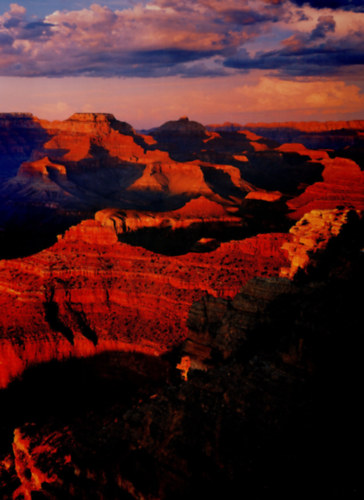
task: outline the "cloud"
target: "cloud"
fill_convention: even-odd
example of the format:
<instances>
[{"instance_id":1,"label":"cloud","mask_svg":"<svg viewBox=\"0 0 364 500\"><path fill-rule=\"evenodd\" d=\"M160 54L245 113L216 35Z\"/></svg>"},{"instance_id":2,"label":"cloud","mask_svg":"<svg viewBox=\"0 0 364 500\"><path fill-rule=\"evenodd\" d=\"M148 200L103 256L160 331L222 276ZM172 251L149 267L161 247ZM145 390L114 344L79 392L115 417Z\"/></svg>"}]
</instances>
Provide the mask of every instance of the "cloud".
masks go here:
<instances>
[{"instance_id":1,"label":"cloud","mask_svg":"<svg viewBox=\"0 0 364 500\"><path fill-rule=\"evenodd\" d=\"M184 15L171 8L164 8L149 4L145 7L140 4L128 9L114 11L107 7L93 4L88 8L72 11L56 11L42 19L31 22L27 20L24 7L12 4L11 9L0 17L0 56L6 56L6 64L2 63L0 70L2 75L37 76L76 75L124 76L135 75L158 75L158 67L161 75L174 74L183 69L181 64L223 54L227 55L233 53L238 45L253 35L238 30L227 29L228 20L220 25L210 16L202 15L198 9Z\"/></svg>"},{"instance_id":2,"label":"cloud","mask_svg":"<svg viewBox=\"0 0 364 500\"><path fill-rule=\"evenodd\" d=\"M254 69L275 70L287 76L334 74L344 67L363 64L363 33L352 21L352 17L364 15L350 12L336 16L335 12L318 10L311 7L299 8L304 2L284 0L186 0L179 2L168 0L150 0L137 2L115 2L121 9L112 9L106 5L93 4L78 10L57 10L43 17L31 18L23 6L14 3L0 18L0 75L15 76L45 76L49 77L72 76L90 76L161 77L178 75L191 78L201 76L220 76Z\"/></svg>"},{"instance_id":3,"label":"cloud","mask_svg":"<svg viewBox=\"0 0 364 500\"><path fill-rule=\"evenodd\" d=\"M364 7L363 0L290 0L299 6L309 5L316 9L324 9L329 8L335 10L345 10L357 12L364 12Z\"/></svg>"},{"instance_id":4,"label":"cloud","mask_svg":"<svg viewBox=\"0 0 364 500\"><path fill-rule=\"evenodd\" d=\"M352 85L347 85L341 81L304 82L294 81L284 81L267 77L262 77L256 86L240 86L237 91L246 101L247 110L256 111L263 109L269 111L282 109L286 109L294 110L299 109L313 112L318 109L324 109L326 114L332 113L339 108L345 107L347 109L354 110L359 108L364 109L364 95L360 93L359 87Z\"/></svg>"},{"instance_id":5,"label":"cloud","mask_svg":"<svg viewBox=\"0 0 364 500\"><path fill-rule=\"evenodd\" d=\"M258 50L253 57L245 47L241 48L231 57L226 58L224 62L225 67L245 70L258 69L275 71L279 76L292 77L317 76L319 77L342 74L349 67L364 65L364 25L355 25L349 22L344 30L342 22L339 26L340 30L340 36L336 35L337 25L334 15L319 15L316 24L310 31L300 31L296 30L294 34L285 39L273 50Z\"/></svg>"},{"instance_id":6,"label":"cloud","mask_svg":"<svg viewBox=\"0 0 364 500\"><path fill-rule=\"evenodd\" d=\"M335 32L336 23L334 18L331 14L326 16L321 16L318 18L318 22L316 27L315 28L312 32L311 36L311 40L314 40L320 38L325 38L327 34L331 32Z\"/></svg>"}]
</instances>

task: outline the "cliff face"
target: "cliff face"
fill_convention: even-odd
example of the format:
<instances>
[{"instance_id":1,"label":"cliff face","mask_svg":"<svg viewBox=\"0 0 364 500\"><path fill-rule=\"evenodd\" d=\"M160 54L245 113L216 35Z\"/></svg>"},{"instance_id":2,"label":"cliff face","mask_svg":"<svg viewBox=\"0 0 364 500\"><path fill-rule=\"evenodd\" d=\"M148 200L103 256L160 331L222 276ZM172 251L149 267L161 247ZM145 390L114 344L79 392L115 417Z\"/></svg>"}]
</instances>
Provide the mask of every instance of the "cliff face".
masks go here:
<instances>
[{"instance_id":1,"label":"cliff face","mask_svg":"<svg viewBox=\"0 0 364 500\"><path fill-rule=\"evenodd\" d=\"M129 233L148 228L175 229L188 228L193 225L212 224L235 226L241 226L241 218L231 213L224 207L218 203L214 202L203 196L200 196L187 203L182 208L167 212L149 212L129 210L107 209L100 211L95 214L95 220L99 222L104 226L114 228L117 234Z\"/></svg>"},{"instance_id":2,"label":"cliff face","mask_svg":"<svg viewBox=\"0 0 364 500\"><path fill-rule=\"evenodd\" d=\"M333 209L339 206L349 206L359 210L364 210L364 173L354 161L342 158L322 158L321 162L324 166L322 182L316 182L306 188L303 193L287 202L288 207L293 211L291 217L297 220L307 212L314 209Z\"/></svg>"},{"instance_id":3,"label":"cliff face","mask_svg":"<svg viewBox=\"0 0 364 500\"><path fill-rule=\"evenodd\" d=\"M4 312L0 320L1 334L0 342L1 358L8 360L0 365L1 385L6 386L9 380L20 373L30 364L73 356L86 356L107 350L133 350L149 353L161 353L177 344L187 336L186 320L190 305L207 293L219 300L234 296L243 284L255 276L286 276L292 278L299 269L305 269L312 259L312 252L322 252L333 238L339 235L351 220L349 210L315 211L308 214L291 229L290 234L278 233L261 234L244 240L224 243L214 250L204 253L191 253L175 256L163 255L119 242L117 234L126 231L135 231L147 224L142 214L125 215L121 218L105 213L97 214L97 221L88 220L71 228L53 247L31 257L0 262L1 305ZM157 220L153 217L151 224L179 223L175 213L175 218ZM216 207L211 203L206 205L211 213ZM188 224L188 217L180 223Z\"/></svg>"},{"instance_id":4,"label":"cliff face","mask_svg":"<svg viewBox=\"0 0 364 500\"><path fill-rule=\"evenodd\" d=\"M46 141L49 136L47 132L41 125L38 120L29 113L0 113L0 156L1 160L0 173L0 180L3 181L15 175L21 163L30 159L34 150L40 147Z\"/></svg>"},{"instance_id":5,"label":"cliff face","mask_svg":"<svg viewBox=\"0 0 364 500\"><path fill-rule=\"evenodd\" d=\"M249 124L243 126L258 134L276 141L280 143L292 142L301 143L310 148L328 148L338 150L354 146L362 145L363 142L364 120L353 120L349 121L308 122L288 122L264 124L265 123Z\"/></svg>"},{"instance_id":6,"label":"cliff face","mask_svg":"<svg viewBox=\"0 0 364 500\"><path fill-rule=\"evenodd\" d=\"M290 267L281 269L280 276L293 278L299 269L303 270L312 263L314 255L322 253L332 241L336 237L340 235L348 225L352 224L352 218L356 219L361 212L352 210L346 209L335 209L331 210L313 210L302 217L289 231L293 238L282 245L283 249L287 250L289 257Z\"/></svg>"},{"instance_id":7,"label":"cliff face","mask_svg":"<svg viewBox=\"0 0 364 500\"><path fill-rule=\"evenodd\" d=\"M5 386L11 378L23 371L29 364L72 355L83 356L106 350L130 349L159 354L179 342L186 334L186 318L190 304L207 292L215 296L228 297L236 293L242 284L255 275L278 275L280 268L288 263L281 245L288 237L284 234L260 235L240 241L225 243L210 253L190 253L172 258L118 242L116 233L111 227L103 226L99 222L88 220L70 229L53 247L31 257L0 262L1 303L4 313L1 318L1 359L8 360L1 365L1 386Z\"/></svg>"},{"instance_id":8,"label":"cliff face","mask_svg":"<svg viewBox=\"0 0 364 500\"><path fill-rule=\"evenodd\" d=\"M320 268L330 268L333 251L339 254L340 248L352 244L352 240L356 241L356 260L358 258L363 220L359 213L349 209L315 210L308 213L289 230L291 238L282 243L282 249L287 251L289 266L280 268L279 278L259 279L249 281L231 302L210 296L205 297L190 309L188 324L191 331L184 347L184 354L177 367L186 380L190 369L206 370L213 365L217 350L223 359L230 356L239 343L248 341L248 333L251 328L260 329L274 312L265 309L280 296L294 297L299 290L301 282L307 280L307 276L320 276ZM350 258L343 252L342 258L344 262L337 266L337 274L346 273L350 264L345 261ZM228 319L233 308L239 319L231 323ZM277 305L277 315L284 315L284 309ZM224 325L218 332L215 326L220 323ZM229 328L225 326L227 320ZM359 266L358 271L363 272Z\"/></svg>"}]
</instances>

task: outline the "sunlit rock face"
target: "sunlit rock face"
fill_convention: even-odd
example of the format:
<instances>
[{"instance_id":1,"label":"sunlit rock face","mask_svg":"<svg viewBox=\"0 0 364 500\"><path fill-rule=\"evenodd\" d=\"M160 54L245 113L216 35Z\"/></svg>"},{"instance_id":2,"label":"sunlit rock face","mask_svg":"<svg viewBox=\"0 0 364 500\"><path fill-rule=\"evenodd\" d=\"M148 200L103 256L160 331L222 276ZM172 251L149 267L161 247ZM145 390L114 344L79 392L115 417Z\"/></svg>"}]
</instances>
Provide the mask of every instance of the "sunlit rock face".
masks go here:
<instances>
[{"instance_id":1,"label":"sunlit rock face","mask_svg":"<svg viewBox=\"0 0 364 500\"><path fill-rule=\"evenodd\" d=\"M292 278L296 274L299 269L304 270L312 262L313 256L325 250L335 237L339 236L353 221L358 219L360 212L348 209L334 209L330 210L313 210L307 213L290 229L290 233L293 237L291 240L284 243L283 248L288 251L290 267L281 269L280 275Z\"/></svg>"},{"instance_id":2,"label":"sunlit rock face","mask_svg":"<svg viewBox=\"0 0 364 500\"><path fill-rule=\"evenodd\" d=\"M302 194L287 203L288 207L293 211L291 216L296 219L300 218L307 212L313 209L334 209L339 206L349 206L359 210L364 210L364 173L354 161L348 159L340 158L329 159L328 158L320 160L324 167L322 175L323 180L308 186Z\"/></svg>"},{"instance_id":3,"label":"sunlit rock face","mask_svg":"<svg viewBox=\"0 0 364 500\"><path fill-rule=\"evenodd\" d=\"M263 136L277 141L281 143L291 142L303 144L309 148L328 148L337 150L358 145L362 142L362 134L364 130L364 120L350 120L348 121L299 122L265 123L246 124L244 127Z\"/></svg>"},{"instance_id":4,"label":"sunlit rock face","mask_svg":"<svg viewBox=\"0 0 364 500\"><path fill-rule=\"evenodd\" d=\"M187 203L183 207L173 211L163 212L150 212L130 210L106 209L100 211L95 214L95 220L99 222L104 226L114 228L117 234L129 233L148 228L177 229L186 229L195 224L210 224L229 225L241 226L241 218L236 215L227 208L201 195Z\"/></svg>"},{"instance_id":5,"label":"sunlit rock face","mask_svg":"<svg viewBox=\"0 0 364 500\"><path fill-rule=\"evenodd\" d=\"M287 264L286 252L280 248L289 236L281 233L264 234L242 240L223 243L216 249L207 253L192 253L171 257L151 252L142 248L120 243L114 228L93 220L87 220L67 231L52 248L30 257L0 262L0 299L4 313L1 318L1 359L8 360L1 365L1 385L5 386L10 379L22 371L28 364L58 358L90 355L104 350L121 349L138 350L148 353L162 353L186 336L186 320L190 304L207 292L215 296L228 297L234 295L247 280L255 275L278 275L281 267ZM217 207L207 205L208 212Z\"/></svg>"}]
</instances>

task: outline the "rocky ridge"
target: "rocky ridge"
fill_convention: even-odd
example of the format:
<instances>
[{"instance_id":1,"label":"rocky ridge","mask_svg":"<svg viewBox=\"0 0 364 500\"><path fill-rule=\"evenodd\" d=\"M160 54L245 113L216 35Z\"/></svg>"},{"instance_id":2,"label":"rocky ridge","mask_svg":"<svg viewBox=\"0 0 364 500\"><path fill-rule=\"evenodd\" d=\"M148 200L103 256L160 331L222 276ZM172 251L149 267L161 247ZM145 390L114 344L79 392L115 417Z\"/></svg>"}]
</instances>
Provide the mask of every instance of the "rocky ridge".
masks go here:
<instances>
[{"instance_id":1,"label":"rocky ridge","mask_svg":"<svg viewBox=\"0 0 364 500\"><path fill-rule=\"evenodd\" d=\"M2 363L0 371L2 386L32 363L71 356L89 355L106 350L128 349L151 353L160 353L176 344L186 336L186 319L191 303L207 292L215 296L228 297L234 295L243 283L255 275L278 275L280 267L287 265L286 255L281 246L288 236L281 233L263 234L240 241L222 243L217 249L207 253L192 253L171 257L151 252L142 248L120 243L113 228L101 225L99 221L87 220L68 230L53 247L26 258L0 261L0 303L4 312L0 325L1 331L0 346Z\"/></svg>"},{"instance_id":2,"label":"rocky ridge","mask_svg":"<svg viewBox=\"0 0 364 500\"><path fill-rule=\"evenodd\" d=\"M234 211L229 212L227 208L202 196L188 202L182 208L167 212L149 212L128 210L106 209L100 211L95 214L95 220L101 223L102 226L115 228L114 229L118 235L128 232L132 232L148 228L178 229L183 228L185 229L195 224L211 224L213 223L221 225L228 224L231 226L235 224L238 228L241 224L241 218L234 214Z\"/></svg>"}]
</instances>

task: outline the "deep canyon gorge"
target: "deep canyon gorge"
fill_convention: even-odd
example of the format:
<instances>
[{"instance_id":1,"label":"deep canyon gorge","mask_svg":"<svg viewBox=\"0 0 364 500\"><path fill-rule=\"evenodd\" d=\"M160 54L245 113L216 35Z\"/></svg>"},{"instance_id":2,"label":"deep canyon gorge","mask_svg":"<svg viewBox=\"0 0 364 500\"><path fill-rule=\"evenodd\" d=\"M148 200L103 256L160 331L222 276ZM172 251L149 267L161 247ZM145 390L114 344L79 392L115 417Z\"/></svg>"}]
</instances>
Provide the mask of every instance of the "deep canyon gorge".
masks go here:
<instances>
[{"instance_id":1,"label":"deep canyon gorge","mask_svg":"<svg viewBox=\"0 0 364 500\"><path fill-rule=\"evenodd\" d=\"M358 432L359 342L362 321L360 293L363 277L364 121L202 125L186 117L141 132L110 114L77 112L65 121L47 121L26 113L1 113L0 118L0 380L0 483L1 499L60 498L174 500L218 495L230 499L238 489L242 498L263 498L276 494L284 498L306 498L314 491L326 498L355 497L359 489L355 452Z\"/></svg>"}]
</instances>

